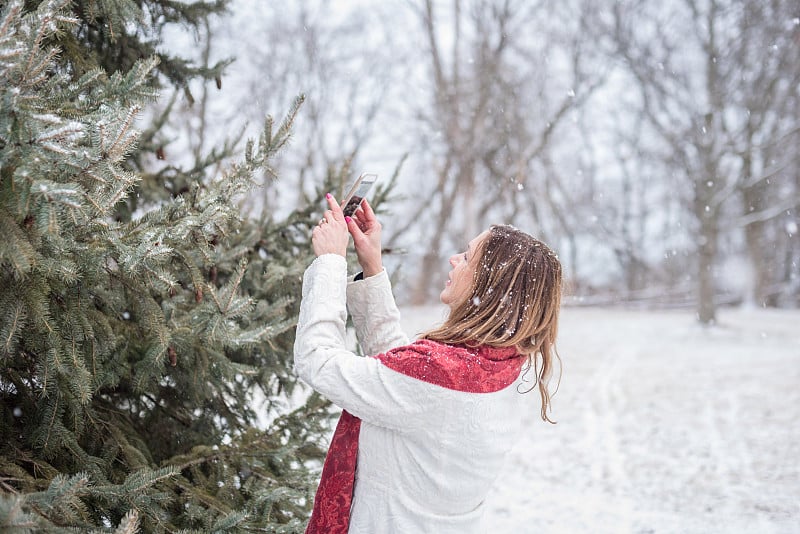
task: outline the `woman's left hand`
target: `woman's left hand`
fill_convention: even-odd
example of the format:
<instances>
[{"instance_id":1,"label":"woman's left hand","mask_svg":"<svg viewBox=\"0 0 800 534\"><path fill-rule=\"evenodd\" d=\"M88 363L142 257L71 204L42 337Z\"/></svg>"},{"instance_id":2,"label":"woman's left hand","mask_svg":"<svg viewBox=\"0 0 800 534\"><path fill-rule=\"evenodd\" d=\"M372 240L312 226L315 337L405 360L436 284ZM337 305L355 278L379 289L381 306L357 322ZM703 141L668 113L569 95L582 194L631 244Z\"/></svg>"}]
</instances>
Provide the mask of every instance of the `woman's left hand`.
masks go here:
<instances>
[{"instance_id":1,"label":"woman's left hand","mask_svg":"<svg viewBox=\"0 0 800 534\"><path fill-rule=\"evenodd\" d=\"M320 222L312 231L312 243L314 252L316 256L320 256L324 254L338 254L345 257L349 238L348 226L341 208L335 199L332 194L327 194L326 197L330 210L325 211L323 219Z\"/></svg>"}]
</instances>

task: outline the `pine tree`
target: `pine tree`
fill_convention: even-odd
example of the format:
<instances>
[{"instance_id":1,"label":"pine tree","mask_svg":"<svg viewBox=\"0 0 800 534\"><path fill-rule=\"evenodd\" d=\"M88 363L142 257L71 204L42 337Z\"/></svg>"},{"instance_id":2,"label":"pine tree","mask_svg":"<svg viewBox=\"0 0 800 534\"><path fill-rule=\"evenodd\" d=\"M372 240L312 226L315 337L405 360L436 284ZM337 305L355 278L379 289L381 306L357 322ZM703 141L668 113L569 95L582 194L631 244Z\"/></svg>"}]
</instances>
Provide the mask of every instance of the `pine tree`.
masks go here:
<instances>
[{"instance_id":1,"label":"pine tree","mask_svg":"<svg viewBox=\"0 0 800 534\"><path fill-rule=\"evenodd\" d=\"M11 532L106 531L124 532L223 531L295 532L302 530L315 480L306 465L321 457L320 441L327 404L315 396L293 412L277 409L295 387L290 362L301 272L310 259L308 239L320 198L283 221L249 221L240 217L237 200L251 189L253 174L269 167L271 158L286 145L300 99L278 126L268 119L258 141L247 144L242 160L217 177L207 177L202 167L185 174L187 191L152 199L141 218L119 217L119 209L142 179L130 164L137 148L136 116L156 97L158 57L138 57L122 68L87 60L78 69L73 47L81 41L86 6L125 6L132 2L81 2L79 16L69 10L69 0L51 0L29 11L21 0L7 2L0 15L0 272L0 527ZM268 430L258 430L254 391L276 404ZM105 23L107 39L119 24Z\"/></svg>"},{"instance_id":2,"label":"pine tree","mask_svg":"<svg viewBox=\"0 0 800 534\"><path fill-rule=\"evenodd\" d=\"M171 161L157 170L147 163L154 156L160 160L168 160L169 141L161 131L170 123L179 95L191 107L195 100L190 84L194 81L212 82L221 90L223 70L234 58L227 58L212 64L200 64L175 54L162 44L162 33L169 28L179 27L201 39L212 17L226 14L229 0L191 0L178 2L166 0L73 0L74 31L58 33L48 40L62 50L60 62L75 79L92 70L100 68L109 73L128 72L136 62L144 58L157 57L158 62L146 83L151 87L175 92L162 107L157 118L142 131L135 148L122 165L137 172L140 178L134 192L116 206L116 218L127 220L141 205L187 192L195 182L232 155L234 142L215 148L187 169L180 168ZM42 4L44 0L25 0L26 7Z\"/></svg>"}]
</instances>

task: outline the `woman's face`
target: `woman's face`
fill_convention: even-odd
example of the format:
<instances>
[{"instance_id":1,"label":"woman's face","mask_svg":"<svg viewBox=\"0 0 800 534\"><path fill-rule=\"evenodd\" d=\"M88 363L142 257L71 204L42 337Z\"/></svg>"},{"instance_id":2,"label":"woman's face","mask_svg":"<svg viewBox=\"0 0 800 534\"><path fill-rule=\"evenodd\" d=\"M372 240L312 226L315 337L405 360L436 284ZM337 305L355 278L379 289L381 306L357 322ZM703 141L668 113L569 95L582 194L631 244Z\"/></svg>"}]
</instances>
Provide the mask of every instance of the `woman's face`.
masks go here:
<instances>
[{"instance_id":1,"label":"woman's face","mask_svg":"<svg viewBox=\"0 0 800 534\"><path fill-rule=\"evenodd\" d=\"M449 273L444 289L440 295L441 302L453 309L469 297L472 293L474 277L479 259L478 254L479 246L489 233L488 229L470 241L465 252L454 255L449 259L452 269Z\"/></svg>"}]
</instances>

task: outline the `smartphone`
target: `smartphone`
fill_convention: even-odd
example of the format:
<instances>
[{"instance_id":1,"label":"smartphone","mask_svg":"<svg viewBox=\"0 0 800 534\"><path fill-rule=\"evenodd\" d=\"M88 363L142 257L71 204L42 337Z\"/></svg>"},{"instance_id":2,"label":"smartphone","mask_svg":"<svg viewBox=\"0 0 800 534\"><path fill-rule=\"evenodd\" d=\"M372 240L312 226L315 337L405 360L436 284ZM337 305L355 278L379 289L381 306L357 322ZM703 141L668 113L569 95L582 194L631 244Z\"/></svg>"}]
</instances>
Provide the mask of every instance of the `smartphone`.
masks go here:
<instances>
[{"instance_id":1,"label":"smartphone","mask_svg":"<svg viewBox=\"0 0 800 534\"><path fill-rule=\"evenodd\" d=\"M377 179L377 174L363 173L359 177L348 192L341 204L342 209L345 216L351 216L355 212L370 189Z\"/></svg>"}]
</instances>

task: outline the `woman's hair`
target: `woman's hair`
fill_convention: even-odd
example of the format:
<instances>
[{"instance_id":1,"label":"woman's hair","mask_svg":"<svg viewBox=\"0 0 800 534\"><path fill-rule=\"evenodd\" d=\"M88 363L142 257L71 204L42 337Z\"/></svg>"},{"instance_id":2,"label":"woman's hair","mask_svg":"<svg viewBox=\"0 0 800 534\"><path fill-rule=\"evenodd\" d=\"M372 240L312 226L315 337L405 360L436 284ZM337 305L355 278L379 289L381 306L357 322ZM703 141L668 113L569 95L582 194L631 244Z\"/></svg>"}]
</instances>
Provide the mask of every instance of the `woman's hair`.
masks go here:
<instances>
[{"instance_id":1,"label":"woman's hair","mask_svg":"<svg viewBox=\"0 0 800 534\"><path fill-rule=\"evenodd\" d=\"M552 423L548 415L551 395L547 386L553 370L554 360L561 361L555 347L562 288L562 269L557 256L548 246L524 232L507 225L496 225L491 227L487 236L478 246L475 256L477 262L471 295L463 301L454 305L446 321L439 327L424 334L423 338L450 344L461 344L470 346L515 347L519 353L528 357L527 369L534 368L542 403L541 418Z\"/></svg>"}]
</instances>

